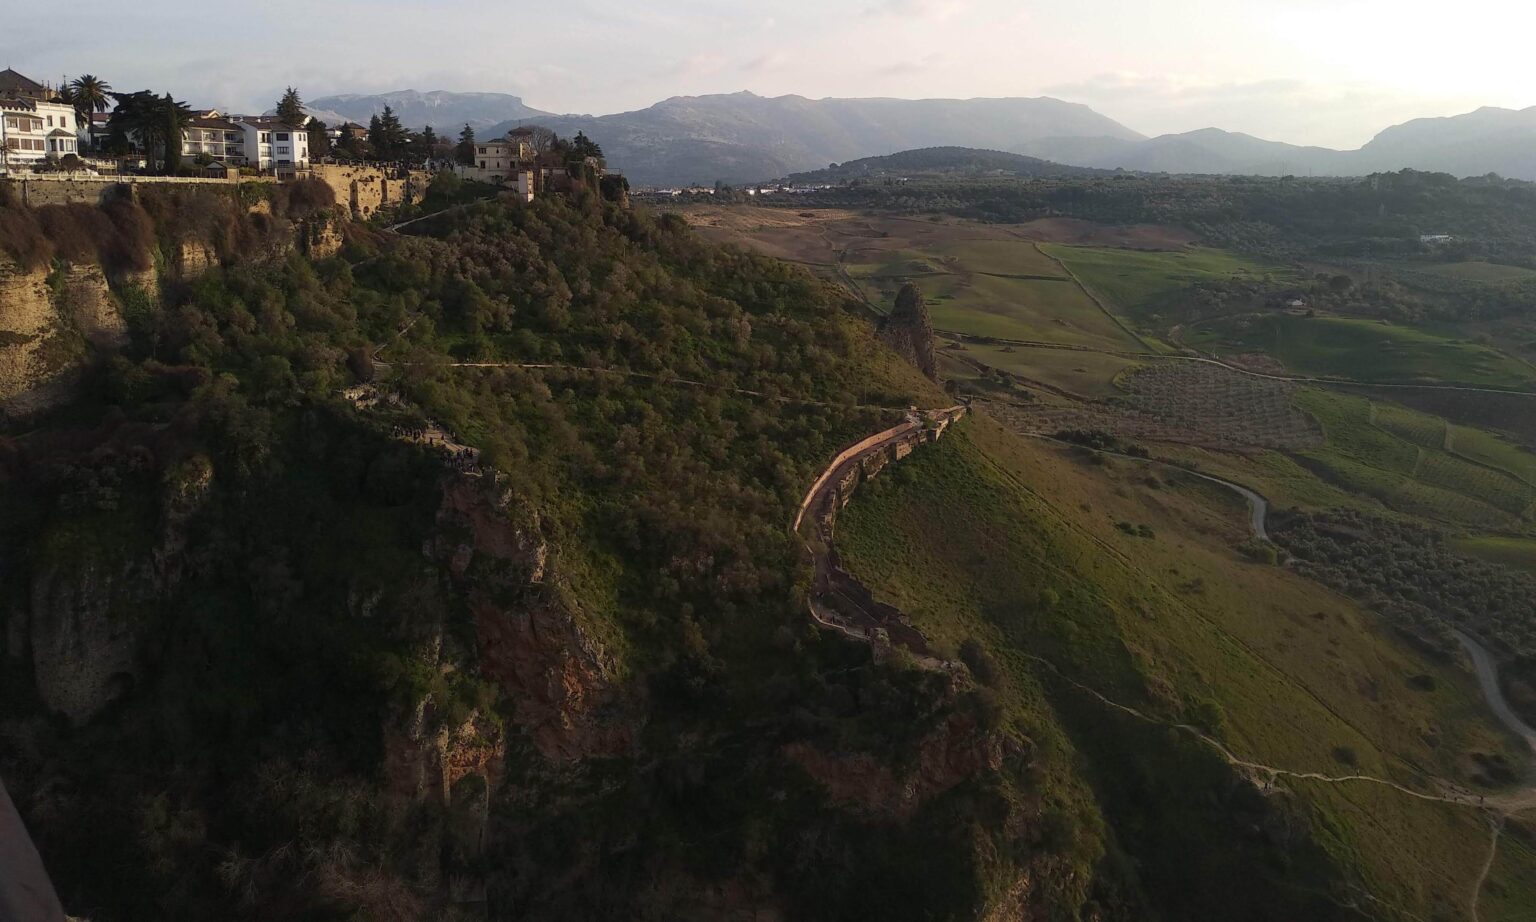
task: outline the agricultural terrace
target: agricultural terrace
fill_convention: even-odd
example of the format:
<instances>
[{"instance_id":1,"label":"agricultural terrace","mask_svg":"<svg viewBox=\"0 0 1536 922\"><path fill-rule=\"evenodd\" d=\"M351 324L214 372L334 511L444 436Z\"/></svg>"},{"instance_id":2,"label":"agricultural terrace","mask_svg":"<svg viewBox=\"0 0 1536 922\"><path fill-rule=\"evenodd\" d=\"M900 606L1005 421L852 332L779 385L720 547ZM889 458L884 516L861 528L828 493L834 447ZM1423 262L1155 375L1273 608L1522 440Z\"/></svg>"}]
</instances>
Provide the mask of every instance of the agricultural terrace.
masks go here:
<instances>
[{"instance_id":1,"label":"agricultural terrace","mask_svg":"<svg viewBox=\"0 0 1536 922\"><path fill-rule=\"evenodd\" d=\"M1536 389L1536 367L1484 345L1384 322L1334 316L1309 317L1277 312L1211 319L1191 326L1182 337L1187 344L1211 351L1232 355L1263 353L1273 357L1296 373L1368 382L1450 384L1508 389Z\"/></svg>"},{"instance_id":2,"label":"agricultural terrace","mask_svg":"<svg viewBox=\"0 0 1536 922\"><path fill-rule=\"evenodd\" d=\"M1467 457L1448 447L1446 422L1400 407L1378 403L1364 397L1309 388L1297 393L1296 402L1319 422L1326 436L1325 444L1299 453L1327 479L1351 491L1374 497L1394 510L1452 525L1483 529L1529 529L1536 490L1519 472L1527 469L1519 451L1486 434L1462 436L1490 458L1498 454L1494 446L1503 446L1516 454L1503 458L1513 469L1506 469Z\"/></svg>"}]
</instances>

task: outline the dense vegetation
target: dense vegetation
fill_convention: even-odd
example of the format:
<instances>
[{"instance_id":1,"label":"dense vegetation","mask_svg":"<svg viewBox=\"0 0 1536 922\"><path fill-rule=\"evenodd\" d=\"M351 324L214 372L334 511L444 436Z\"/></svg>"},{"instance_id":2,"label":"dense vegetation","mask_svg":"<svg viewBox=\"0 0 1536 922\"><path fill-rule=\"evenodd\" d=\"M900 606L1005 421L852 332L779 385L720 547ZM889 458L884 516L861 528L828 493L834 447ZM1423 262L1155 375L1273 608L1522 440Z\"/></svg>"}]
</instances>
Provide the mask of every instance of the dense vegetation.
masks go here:
<instances>
[{"instance_id":1,"label":"dense vegetation","mask_svg":"<svg viewBox=\"0 0 1536 922\"><path fill-rule=\"evenodd\" d=\"M1456 649L1452 627L1471 633L1515 658L1517 671L1530 675L1536 662L1536 579L1518 570L1473 559L1457 551L1444 534L1409 522L1378 518L1346 509L1316 514L1293 512L1277 516L1272 527L1273 538L1298 559L1298 565L1310 575L1351 596L1365 601L1405 632L1446 654ZM1536 698L1523 702L1528 708L1536 703Z\"/></svg>"},{"instance_id":2,"label":"dense vegetation","mask_svg":"<svg viewBox=\"0 0 1536 922\"><path fill-rule=\"evenodd\" d=\"M1108 175L1108 171L1062 165L1037 158L1003 151L956 147L933 147L905 151L883 156L863 158L832 165L823 170L791 174L788 180L798 185L812 185L843 182L904 182L912 176L945 176L951 178L971 176L998 176L1067 178Z\"/></svg>"},{"instance_id":3,"label":"dense vegetation","mask_svg":"<svg viewBox=\"0 0 1536 922\"><path fill-rule=\"evenodd\" d=\"M907 771L931 733L975 725L976 693L944 676L872 661L865 648L817 634L804 615L800 552L786 529L800 494L829 455L910 404L943 398L881 348L816 280L776 262L698 244L679 222L628 212L584 194L527 207L486 204L439 216L421 239L350 229L340 255L315 261L295 253L167 279L160 298L131 301L132 345L91 378L79 404L0 444L6 634L42 647L68 631L67 611L116 639L81 638L79 656L110 659L111 702L59 719L45 700L72 675L8 642L3 693L4 773L70 906L92 918L450 918L458 883L480 881L492 918L713 918L737 905L776 906L793 918L966 918L1022 873L1039 883L1038 901L1071 915L1092 889L1093 829L1035 821L1047 790L1023 741L1000 770L962 775L900 822L838 803L782 754L791 743ZM565 610L604 652L609 734L592 759L552 760L522 718L530 691L493 669L484 634L486 592L508 619ZM479 568L460 578L433 547L465 541L443 520L444 458L398 435L419 430L438 420L499 472L493 515L548 544L550 573L538 584ZM501 785L434 796L399 788L416 739L462 739L468 756L503 741ZM359 413L339 392L368 378L403 397L398 408ZM536 362L561 368L450 368L453 357ZM956 745L978 745L997 728L960 731Z\"/></svg>"},{"instance_id":4,"label":"dense vegetation","mask_svg":"<svg viewBox=\"0 0 1536 922\"><path fill-rule=\"evenodd\" d=\"M980 220L1018 223L1044 217L1069 216L1110 224L1149 223L1185 226L1198 233L1205 244L1280 258L1311 256L1331 258L1385 257L1438 259L1483 256L1514 265L1532 265L1532 252L1536 252L1536 184L1490 177L1456 179L1450 175L1405 171L1356 179L1253 178L1199 179L1123 175L1108 179L1021 182L1013 179L916 181L901 185L852 184L795 199L800 204L857 207L911 214L943 212ZM1456 238L1448 249L1421 244L1422 235L1450 235Z\"/></svg>"}]
</instances>

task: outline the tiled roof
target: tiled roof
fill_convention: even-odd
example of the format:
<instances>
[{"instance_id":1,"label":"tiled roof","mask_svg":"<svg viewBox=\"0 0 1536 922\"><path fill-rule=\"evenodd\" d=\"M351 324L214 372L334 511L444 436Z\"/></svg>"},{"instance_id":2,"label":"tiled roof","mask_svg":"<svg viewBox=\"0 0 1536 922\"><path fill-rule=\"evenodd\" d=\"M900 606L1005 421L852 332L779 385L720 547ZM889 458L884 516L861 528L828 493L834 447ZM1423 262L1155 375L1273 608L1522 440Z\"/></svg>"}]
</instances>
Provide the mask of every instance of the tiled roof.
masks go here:
<instances>
[{"instance_id":1,"label":"tiled roof","mask_svg":"<svg viewBox=\"0 0 1536 922\"><path fill-rule=\"evenodd\" d=\"M0 92L15 94L40 95L46 93L46 88L12 69L8 68L0 72Z\"/></svg>"},{"instance_id":2,"label":"tiled roof","mask_svg":"<svg viewBox=\"0 0 1536 922\"><path fill-rule=\"evenodd\" d=\"M27 111L31 112L37 110L37 101L32 99L20 98L0 98L0 109Z\"/></svg>"}]
</instances>

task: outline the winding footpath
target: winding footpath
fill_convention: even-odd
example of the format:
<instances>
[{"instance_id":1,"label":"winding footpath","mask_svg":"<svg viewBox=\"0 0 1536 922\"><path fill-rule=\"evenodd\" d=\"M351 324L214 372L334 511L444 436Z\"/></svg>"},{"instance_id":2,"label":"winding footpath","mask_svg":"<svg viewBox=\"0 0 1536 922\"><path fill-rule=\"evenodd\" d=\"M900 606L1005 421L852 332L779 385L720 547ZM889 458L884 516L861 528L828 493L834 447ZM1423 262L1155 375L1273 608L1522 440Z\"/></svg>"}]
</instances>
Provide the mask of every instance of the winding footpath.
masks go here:
<instances>
[{"instance_id":1,"label":"winding footpath","mask_svg":"<svg viewBox=\"0 0 1536 922\"><path fill-rule=\"evenodd\" d=\"M1493 796L1480 795L1441 779L1425 776L1438 790L1420 790L1392 780L1361 774L1337 775L1279 767L1243 758L1197 726L1169 721L1116 701L1063 673L1054 662L1027 652L1023 656L1045 668L1063 682L1113 710L1142 721L1188 733L1220 755L1229 764L1260 783L1267 794L1282 779L1341 785L1362 784L1384 787L1417 800L1479 811L1489 822L1490 840L1487 854L1476 879L1471 882L1467 905L1472 922L1480 922L1480 899L1496 860L1500 839L1508 816L1536 807L1536 786L1527 786ZM831 548L832 524L836 509L847 499L843 486L855 483L863 463L910 437L925 424L915 410L903 424L871 436L840 453L811 486L798 510L793 525L816 564L816 582L808 603L812 618L822 627L874 645L880 640L877 630L849 624L822 600L828 589L828 576L835 566L835 553ZM1457 630L1455 635L1468 652L1481 689L1494 715L1536 753L1536 731L1519 718L1499 688L1497 666L1491 654L1473 637ZM1267 520L1270 505L1267 499L1249 487L1162 461L1105 451L1120 458L1168 467L1227 488L1243 498L1250 508L1250 527L1255 538L1268 542ZM966 412L961 406L936 414L946 425ZM814 517L814 526L808 536L801 531L808 516ZM1045 441L1070 444L1047 436L1036 436ZM1368 892L1364 897L1379 903Z\"/></svg>"}]
</instances>

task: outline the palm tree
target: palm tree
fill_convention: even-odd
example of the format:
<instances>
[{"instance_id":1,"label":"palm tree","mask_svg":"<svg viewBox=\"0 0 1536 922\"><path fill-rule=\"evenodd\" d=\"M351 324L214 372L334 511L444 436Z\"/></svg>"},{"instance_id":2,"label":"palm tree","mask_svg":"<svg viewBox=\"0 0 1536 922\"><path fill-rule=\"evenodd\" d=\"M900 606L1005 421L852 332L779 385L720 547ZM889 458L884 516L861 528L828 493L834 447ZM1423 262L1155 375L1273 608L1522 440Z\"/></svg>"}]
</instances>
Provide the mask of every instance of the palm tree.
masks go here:
<instances>
[{"instance_id":1,"label":"palm tree","mask_svg":"<svg viewBox=\"0 0 1536 922\"><path fill-rule=\"evenodd\" d=\"M85 74L69 82L65 88L64 95L67 101L72 104L82 127L89 127L94 113L106 111L109 107L112 88L109 83L91 74Z\"/></svg>"}]
</instances>

